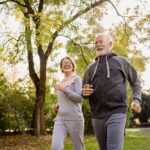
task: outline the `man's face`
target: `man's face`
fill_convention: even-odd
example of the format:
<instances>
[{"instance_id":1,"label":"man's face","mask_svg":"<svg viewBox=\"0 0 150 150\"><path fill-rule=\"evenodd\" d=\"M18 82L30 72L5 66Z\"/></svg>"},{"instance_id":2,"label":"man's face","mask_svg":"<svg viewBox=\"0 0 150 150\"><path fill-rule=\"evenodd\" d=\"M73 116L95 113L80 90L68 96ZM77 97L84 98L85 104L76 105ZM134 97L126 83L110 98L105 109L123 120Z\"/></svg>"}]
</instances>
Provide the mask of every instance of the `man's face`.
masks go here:
<instances>
[{"instance_id":1,"label":"man's face","mask_svg":"<svg viewBox=\"0 0 150 150\"><path fill-rule=\"evenodd\" d=\"M108 54L110 51L110 49L112 45L112 41L110 41L108 37L104 35L101 35L95 38L95 44L96 52L97 56L100 56Z\"/></svg>"}]
</instances>

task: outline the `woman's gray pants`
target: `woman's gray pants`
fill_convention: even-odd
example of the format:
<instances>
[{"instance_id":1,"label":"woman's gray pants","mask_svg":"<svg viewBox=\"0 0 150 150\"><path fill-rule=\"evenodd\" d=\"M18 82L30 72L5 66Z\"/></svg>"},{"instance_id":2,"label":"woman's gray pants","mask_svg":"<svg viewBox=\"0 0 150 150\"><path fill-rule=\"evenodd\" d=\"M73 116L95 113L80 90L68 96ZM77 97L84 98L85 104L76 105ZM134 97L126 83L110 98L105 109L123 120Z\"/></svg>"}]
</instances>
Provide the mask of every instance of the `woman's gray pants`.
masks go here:
<instances>
[{"instance_id":1,"label":"woman's gray pants","mask_svg":"<svg viewBox=\"0 0 150 150\"><path fill-rule=\"evenodd\" d=\"M68 135L70 136L74 147L74 150L84 150L83 138L84 134L84 121L82 120L68 120L70 121L66 120L68 121L60 120L56 120L54 126L54 128L52 138L52 150L63 150L65 137Z\"/></svg>"},{"instance_id":2,"label":"woman's gray pants","mask_svg":"<svg viewBox=\"0 0 150 150\"><path fill-rule=\"evenodd\" d=\"M121 113L117 113L108 117L97 119L92 119L92 121L94 129L96 136L100 149L101 150L122 150L123 148L124 138L124 134L126 119L126 114Z\"/></svg>"}]
</instances>

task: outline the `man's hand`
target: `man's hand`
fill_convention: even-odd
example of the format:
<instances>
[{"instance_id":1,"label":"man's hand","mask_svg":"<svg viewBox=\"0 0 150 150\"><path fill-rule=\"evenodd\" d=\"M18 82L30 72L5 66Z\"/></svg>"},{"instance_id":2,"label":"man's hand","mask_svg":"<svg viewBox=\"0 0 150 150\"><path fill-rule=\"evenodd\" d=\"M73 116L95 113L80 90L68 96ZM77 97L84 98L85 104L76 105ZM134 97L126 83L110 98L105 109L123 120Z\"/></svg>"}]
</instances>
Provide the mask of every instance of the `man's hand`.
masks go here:
<instances>
[{"instance_id":1,"label":"man's hand","mask_svg":"<svg viewBox=\"0 0 150 150\"><path fill-rule=\"evenodd\" d=\"M140 104L134 101L131 103L131 109L135 112L140 113L141 112L141 108Z\"/></svg>"},{"instance_id":2,"label":"man's hand","mask_svg":"<svg viewBox=\"0 0 150 150\"><path fill-rule=\"evenodd\" d=\"M85 96L90 96L93 92L93 86L89 84L85 84L82 90L82 95Z\"/></svg>"}]
</instances>

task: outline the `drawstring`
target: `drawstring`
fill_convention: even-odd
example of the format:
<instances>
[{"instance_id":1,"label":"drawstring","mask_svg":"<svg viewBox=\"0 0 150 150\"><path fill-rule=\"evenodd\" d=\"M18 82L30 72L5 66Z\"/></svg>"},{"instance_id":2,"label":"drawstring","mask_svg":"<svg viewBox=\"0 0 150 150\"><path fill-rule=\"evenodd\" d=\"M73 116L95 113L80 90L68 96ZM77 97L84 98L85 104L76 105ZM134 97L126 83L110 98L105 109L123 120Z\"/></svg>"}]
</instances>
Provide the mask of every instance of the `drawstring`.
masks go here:
<instances>
[{"instance_id":1,"label":"drawstring","mask_svg":"<svg viewBox=\"0 0 150 150\"><path fill-rule=\"evenodd\" d=\"M106 57L106 61L107 73L107 78L110 78L110 70L108 60L106 55L105 59ZM94 71L91 79L92 82L93 80L97 70L100 59L99 56L97 62L95 69L94 67Z\"/></svg>"},{"instance_id":2,"label":"drawstring","mask_svg":"<svg viewBox=\"0 0 150 150\"><path fill-rule=\"evenodd\" d=\"M107 78L110 78L110 73L109 64L107 59L107 55L106 57L106 61L107 73Z\"/></svg>"},{"instance_id":3,"label":"drawstring","mask_svg":"<svg viewBox=\"0 0 150 150\"><path fill-rule=\"evenodd\" d=\"M98 58L97 63L92 76L91 81L93 80L97 70L100 58Z\"/></svg>"}]
</instances>

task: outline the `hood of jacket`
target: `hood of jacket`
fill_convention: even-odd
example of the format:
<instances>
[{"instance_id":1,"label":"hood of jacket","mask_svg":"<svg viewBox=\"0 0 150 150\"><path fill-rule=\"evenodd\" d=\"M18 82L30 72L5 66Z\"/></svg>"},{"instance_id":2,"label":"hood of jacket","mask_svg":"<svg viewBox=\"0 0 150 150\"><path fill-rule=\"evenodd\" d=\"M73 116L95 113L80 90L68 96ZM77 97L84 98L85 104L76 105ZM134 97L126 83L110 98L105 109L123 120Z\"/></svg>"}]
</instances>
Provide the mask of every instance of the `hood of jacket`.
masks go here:
<instances>
[{"instance_id":1,"label":"hood of jacket","mask_svg":"<svg viewBox=\"0 0 150 150\"><path fill-rule=\"evenodd\" d=\"M96 73L98 67L99 61L105 61L106 62L107 72L107 78L110 78L110 69L108 61L108 59L114 56L117 56L117 54L113 52L111 52L105 55L99 56L98 55L95 59L96 63L95 69L94 67L94 71L92 75L91 82L93 80Z\"/></svg>"},{"instance_id":2,"label":"hood of jacket","mask_svg":"<svg viewBox=\"0 0 150 150\"><path fill-rule=\"evenodd\" d=\"M111 52L105 55L99 56L98 55L95 59L96 62L98 59L103 59L101 60L106 59L106 56L108 60L110 57L117 56L117 54L113 52Z\"/></svg>"}]
</instances>

